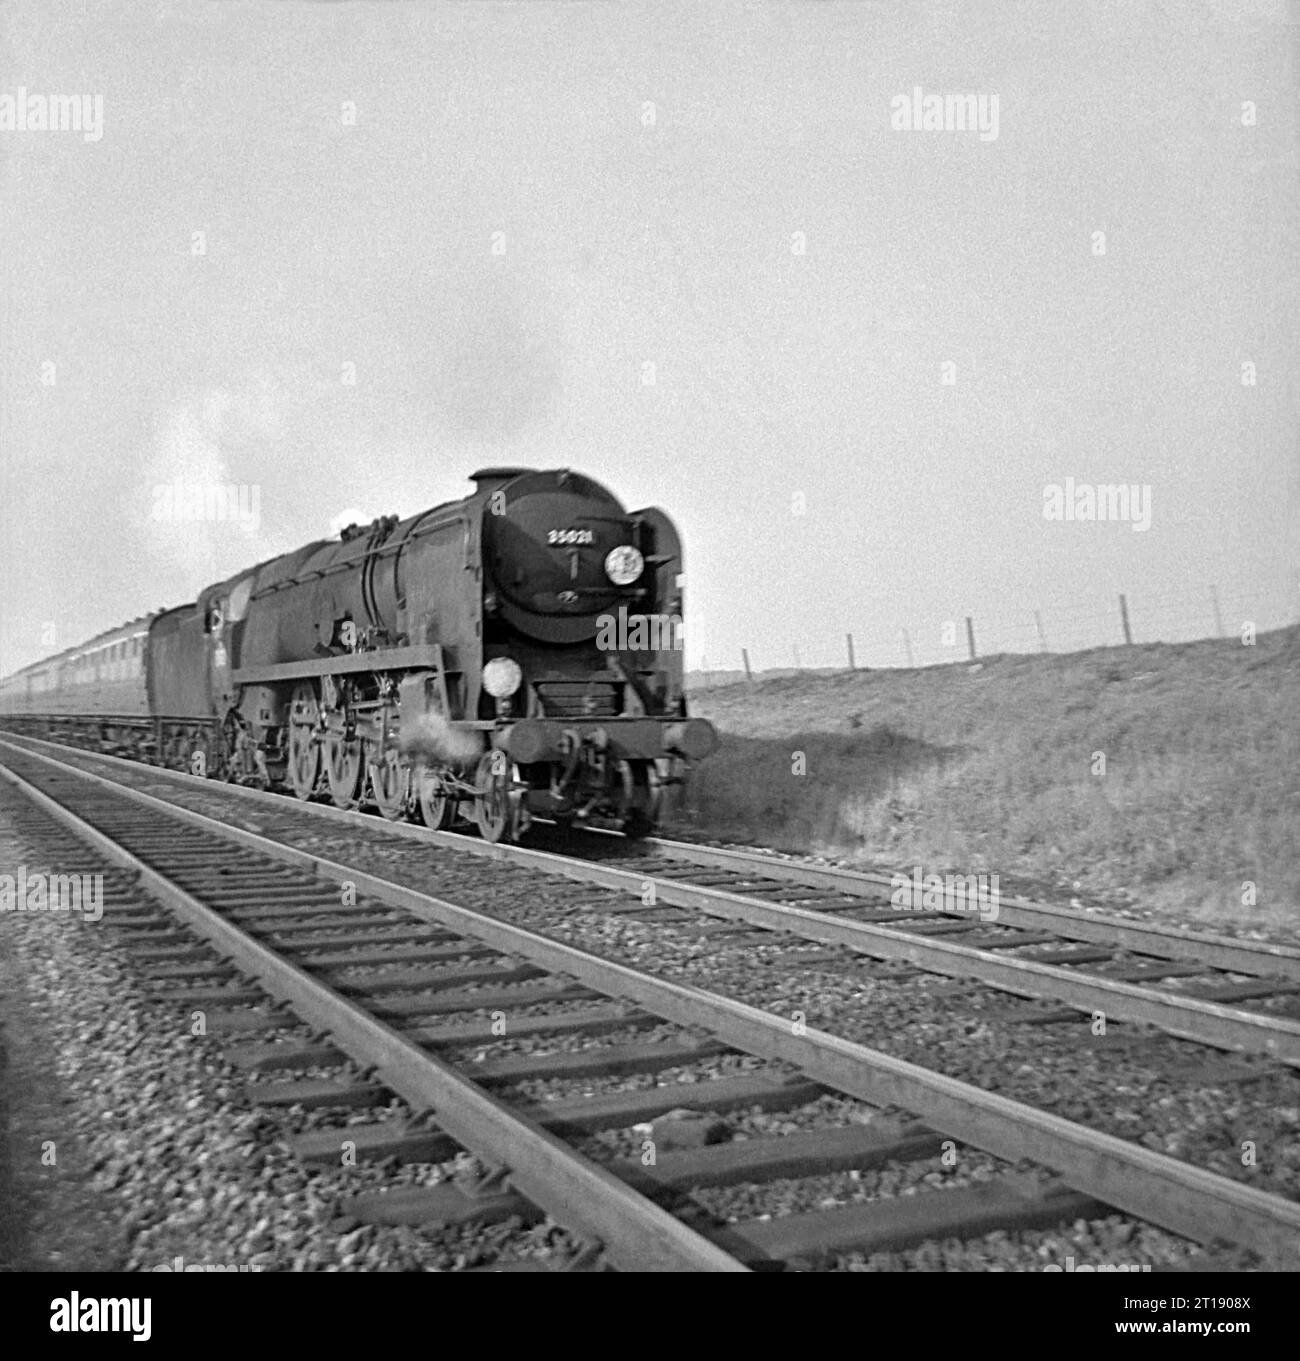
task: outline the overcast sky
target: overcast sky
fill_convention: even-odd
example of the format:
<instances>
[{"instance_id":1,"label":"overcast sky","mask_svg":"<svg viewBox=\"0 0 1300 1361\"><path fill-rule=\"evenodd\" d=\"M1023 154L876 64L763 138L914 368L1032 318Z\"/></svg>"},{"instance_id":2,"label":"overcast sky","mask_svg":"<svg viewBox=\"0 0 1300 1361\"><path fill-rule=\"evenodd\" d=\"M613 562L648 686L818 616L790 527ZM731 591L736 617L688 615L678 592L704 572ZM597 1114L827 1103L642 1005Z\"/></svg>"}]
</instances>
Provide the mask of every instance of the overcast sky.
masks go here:
<instances>
[{"instance_id":1,"label":"overcast sky","mask_svg":"<svg viewBox=\"0 0 1300 1361\"><path fill-rule=\"evenodd\" d=\"M1228 617L1273 626L1296 619L1300 593L1300 11L1281 0L1122 0L1114 4L769 3L14 3L1 8L0 94L100 96L103 134L0 127L3 298L0 671L6 671L326 532L342 512L407 513L465 493L470 471L496 461L577 468L608 484L631 508L658 503L676 517L686 539L688 664L736 665L743 645L760 666L839 661L850 629L862 663L898 664L906 627L920 661L944 658L942 624L973 614L982 646L1034 647L1036 608L1054 645L1116 639L1115 594L1127 591L1140 635L1208 632L1212 584ZM1045 520L1045 487L1066 482L1150 486L1150 525ZM163 522L157 487L181 480L255 490L256 524ZM894 99L976 93L995 131L901 129Z\"/></svg>"}]
</instances>

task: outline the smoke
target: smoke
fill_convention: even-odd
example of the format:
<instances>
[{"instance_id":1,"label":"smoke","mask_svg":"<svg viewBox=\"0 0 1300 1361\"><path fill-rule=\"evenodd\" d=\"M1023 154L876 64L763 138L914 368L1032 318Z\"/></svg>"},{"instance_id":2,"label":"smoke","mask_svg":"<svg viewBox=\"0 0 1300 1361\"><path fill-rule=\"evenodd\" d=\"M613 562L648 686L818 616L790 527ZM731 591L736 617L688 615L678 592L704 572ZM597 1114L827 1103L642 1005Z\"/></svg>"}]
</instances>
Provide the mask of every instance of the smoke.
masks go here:
<instances>
[{"instance_id":1,"label":"smoke","mask_svg":"<svg viewBox=\"0 0 1300 1361\"><path fill-rule=\"evenodd\" d=\"M438 311L442 340L433 358L432 389L437 420L452 437L492 442L506 441L546 418L556 402L561 386L559 356L545 307L513 293L505 284L485 279L458 294L441 299Z\"/></svg>"},{"instance_id":2,"label":"smoke","mask_svg":"<svg viewBox=\"0 0 1300 1361\"><path fill-rule=\"evenodd\" d=\"M454 728L445 717L435 712L403 712L399 732L399 748L407 756L443 764L458 765L475 761L483 751L482 740L474 733Z\"/></svg>"},{"instance_id":3,"label":"smoke","mask_svg":"<svg viewBox=\"0 0 1300 1361\"><path fill-rule=\"evenodd\" d=\"M263 488L260 481L242 481L231 471L231 460L263 463L268 445L283 438L282 395L268 379L254 378L240 388L212 387L192 392L166 409L158 420L152 445L141 472L135 519L141 527L140 537L152 570L192 590L247 565L258 556L258 541L262 526Z\"/></svg>"}]
</instances>

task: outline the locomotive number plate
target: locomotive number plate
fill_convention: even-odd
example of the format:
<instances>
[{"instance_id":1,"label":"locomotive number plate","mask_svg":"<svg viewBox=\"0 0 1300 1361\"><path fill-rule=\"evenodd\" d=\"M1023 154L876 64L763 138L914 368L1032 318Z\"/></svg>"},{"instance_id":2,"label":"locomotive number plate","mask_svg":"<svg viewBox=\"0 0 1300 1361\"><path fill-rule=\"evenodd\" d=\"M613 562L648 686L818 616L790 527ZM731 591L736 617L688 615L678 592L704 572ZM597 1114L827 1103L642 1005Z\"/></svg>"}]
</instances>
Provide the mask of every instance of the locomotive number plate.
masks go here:
<instances>
[{"instance_id":1,"label":"locomotive number plate","mask_svg":"<svg viewBox=\"0 0 1300 1361\"><path fill-rule=\"evenodd\" d=\"M563 530L553 529L548 532L548 544L553 546L558 545L580 545L591 544L595 541L593 531L585 529L569 529Z\"/></svg>"}]
</instances>

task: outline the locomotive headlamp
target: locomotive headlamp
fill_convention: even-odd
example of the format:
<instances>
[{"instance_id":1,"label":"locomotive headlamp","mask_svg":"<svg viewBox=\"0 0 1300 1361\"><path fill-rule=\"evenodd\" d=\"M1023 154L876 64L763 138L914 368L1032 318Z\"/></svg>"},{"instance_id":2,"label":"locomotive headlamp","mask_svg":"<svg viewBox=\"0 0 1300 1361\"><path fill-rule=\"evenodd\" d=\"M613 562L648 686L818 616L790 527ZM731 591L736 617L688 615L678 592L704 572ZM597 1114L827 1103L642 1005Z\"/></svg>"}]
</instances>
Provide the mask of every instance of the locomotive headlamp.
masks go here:
<instances>
[{"instance_id":1,"label":"locomotive headlamp","mask_svg":"<svg viewBox=\"0 0 1300 1361\"><path fill-rule=\"evenodd\" d=\"M496 657L487 662L483 668L482 679L483 687L492 698L502 699L514 694L520 687L523 677L522 669L516 661L508 657Z\"/></svg>"},{"instance_id":2,"label":"locomotive headlamp","mask_svg":"<svg viewBox=\"0 0 1300 1361\"><path fill-rule=\"evenodd\" d=\"M611 550L605 558L605 571L610 580L617 586L629 586L639 579L644 569L644 557L638 549L630 545L621 545Z\"/></svg>"}]
</instances>

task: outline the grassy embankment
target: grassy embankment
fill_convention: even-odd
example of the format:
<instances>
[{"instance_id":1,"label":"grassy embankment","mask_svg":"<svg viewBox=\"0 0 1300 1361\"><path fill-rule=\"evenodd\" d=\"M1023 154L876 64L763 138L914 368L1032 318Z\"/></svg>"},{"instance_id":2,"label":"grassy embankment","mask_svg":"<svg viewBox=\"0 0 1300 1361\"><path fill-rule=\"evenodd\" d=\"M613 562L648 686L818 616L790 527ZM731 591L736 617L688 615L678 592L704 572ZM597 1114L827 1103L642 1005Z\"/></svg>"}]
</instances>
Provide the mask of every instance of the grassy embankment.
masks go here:
<instances>
[{"instance_id":1,"label":"grassy embankment","mask_svg":"<svg viewBox=\"0 0 1300 1361\"><path fill-rule=\"evenodd\" d=\"M998 656L977 664L770 679L695 693L692 711L713 720L723 733L723 747L697 770L683 825L710 836L924 872L999 873L1003 891L1113 901L1122 898L1208 926L1229 921L1268 929L1300 929L1300 626L1261 636L1252 648L1232 639L1100 649L1069 655ZM1244 882L1257 884L1257 905L1242 904ZM806 775L792 774L796 752L805 753ZM1105 754L1105 775L1094 774L1096 752Z\"/></svg>"}]
</instances>

